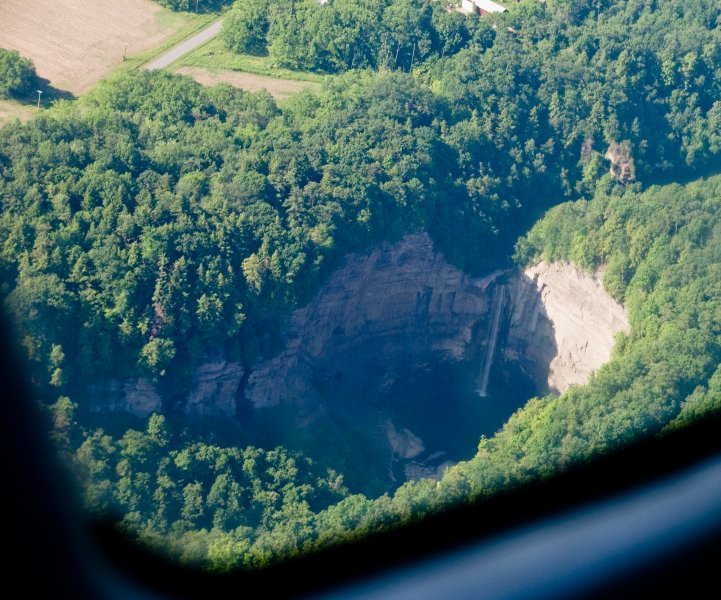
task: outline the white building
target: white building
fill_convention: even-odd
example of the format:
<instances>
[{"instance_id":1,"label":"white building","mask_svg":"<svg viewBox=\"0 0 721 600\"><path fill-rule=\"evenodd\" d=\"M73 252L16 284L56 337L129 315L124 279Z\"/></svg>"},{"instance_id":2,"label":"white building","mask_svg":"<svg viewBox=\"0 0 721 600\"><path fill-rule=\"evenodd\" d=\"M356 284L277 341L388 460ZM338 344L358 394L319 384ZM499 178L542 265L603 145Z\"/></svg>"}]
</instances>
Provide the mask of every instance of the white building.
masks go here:
<instances>
[{"instance_id":1,"label":"white building","mask_svg":"<svg viewBox=\"0 0 721 600\"><path fill-rule=\"evenodd\" d=\"M463 12L469 14L473 13L483 15L493 13L499 13L506 12L506 8L497 3L492 0L462 0L461 8Z\"/></svg>"}]
</instances>

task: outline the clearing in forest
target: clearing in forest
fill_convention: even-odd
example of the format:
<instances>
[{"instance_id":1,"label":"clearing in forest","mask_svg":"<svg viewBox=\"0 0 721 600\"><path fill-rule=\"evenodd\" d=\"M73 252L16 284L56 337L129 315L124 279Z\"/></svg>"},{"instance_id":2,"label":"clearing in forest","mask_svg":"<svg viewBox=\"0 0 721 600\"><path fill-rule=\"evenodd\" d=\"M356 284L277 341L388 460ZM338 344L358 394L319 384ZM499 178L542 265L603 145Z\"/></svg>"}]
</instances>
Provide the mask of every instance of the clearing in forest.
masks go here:
<instances>
[{"instance_id":1,"label":"clearing in forest","mask_svg":"<svg viewBox=\"0 0 721 600\"><path fill-rule=\"evenodd\" d=\"M48 80L53 87L76 94L82 93L123 62L124 54L137 54L161 45L180 30L197 20L193 15L172 13L150 0L2 0L0 11L0 47L17 50L35 63L39 76Z\"/></svg>"},{"instance_id":2,"label":"clearing in forest","mask_svg":"<svg viewBox=\"0 0 721 600\"><path fill-rule=\"evenodd\" d=\"M181 67L175 72L190 76L201 84L210 86L220 83L226 83L250 92L255 92L265 89L277 100L282 100L296 93L306 89L316 89L320 88L320 83L316 82L283 79L275 77L250 73L224 70L215 72L196 67Z\"/></svg>"},{"instance_id":3,"label":"clearing in forest","mask_svg":"<svg viewBox=\"0 0 721 600\"><path fill-rule=\"evenodd\" d=\"M34 104L23 104L14 100L10 100L0 99L0 127L1 127L13 119L17 118L23 121L27 120L35 114L37 110Z\"/></svg>"},{"instance_id":4,"label":"clearing in forest","mask_svg":"<svg viewBox=\"0 0 721 600\"><path fill-rule=\"evenodd\" d=\"M278 101L291 95L306 89L317 89L327 76L322 74L291 70L274 65L269 57L237 54L227 49L221 37L216 37L184 56L170 67L176 73L189 75L203 85L212 85L223 82L248 91L268 90Z\"/></svg>"}]
</instances>

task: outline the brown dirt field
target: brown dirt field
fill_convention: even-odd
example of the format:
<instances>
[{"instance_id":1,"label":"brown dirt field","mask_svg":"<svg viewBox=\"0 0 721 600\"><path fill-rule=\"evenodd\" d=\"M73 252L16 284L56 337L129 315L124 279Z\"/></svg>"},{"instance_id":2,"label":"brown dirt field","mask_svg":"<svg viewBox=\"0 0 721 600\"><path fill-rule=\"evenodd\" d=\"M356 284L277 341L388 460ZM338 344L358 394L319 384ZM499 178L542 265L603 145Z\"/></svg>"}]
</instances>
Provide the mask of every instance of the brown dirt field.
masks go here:
<instances>
[{"instance_id":1,"label":"brown dirt field","mask_svg":"<svg viewBox=\"0 0 721 600\"><path fill-rule=\"evenodd\" d=\"M174 33L175 29L160 23L156 16L163 8L149 0L0 0L0 47L18 50L23 55L32 59L40 76L47 79L56 88L78 94L86 90L122 62L126 42L129 56L157 45Z\"/></svg>"},{"instance_id":2,"label":"brown dirt field","mask_svg":"<svg viewBox=\"0 0 721 600\"><path fill-rule=\"evenodd\" d=\"M314 82L289 80L267 76L235 71L222 71L212 72L201 68L193 67L182 67L174 71L180 74L189 75L203 85L211 86L220 83L226 83L247 91L253 92L265 89L277 100L281 100L306 89L318 89L321 84Z\"/></svg>"}]
</instances>

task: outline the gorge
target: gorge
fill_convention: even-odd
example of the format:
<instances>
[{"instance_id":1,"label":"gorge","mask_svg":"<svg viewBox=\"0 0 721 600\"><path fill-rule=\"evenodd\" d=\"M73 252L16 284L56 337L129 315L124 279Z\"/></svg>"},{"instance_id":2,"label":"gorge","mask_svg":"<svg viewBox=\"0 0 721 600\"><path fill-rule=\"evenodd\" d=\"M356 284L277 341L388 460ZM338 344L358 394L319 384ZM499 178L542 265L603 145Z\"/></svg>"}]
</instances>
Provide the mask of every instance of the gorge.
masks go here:
<instances>
[{"instance_id":1,"label":"gorge","mask_svg":"<svg viewBox=\"0 0 721 600\"><path fill-rule=\"evenodd\" d=\"M114 381L94 390L96 411L127 411L138 415L178 410L194 418L210 416L235 417L253 442L270 448L278 444L328 458L329 465L346 474L352 487L378 492L416 477L440 477L445 466L473 455L481 435L492 435L530 396L564 392L571 385L582 384L610 358L615 335L629 328L626 310L603 290L600 272L589 274L568 263L537 264L524 270L495 271L483 277L470 277L446 261L425 232L414 232L393 243L386 243L347 257L306 306L292 312L278 347L248 366L217 357L196 368L184 397L166 400L148 380Z\"/></svg>"}]
</instances>

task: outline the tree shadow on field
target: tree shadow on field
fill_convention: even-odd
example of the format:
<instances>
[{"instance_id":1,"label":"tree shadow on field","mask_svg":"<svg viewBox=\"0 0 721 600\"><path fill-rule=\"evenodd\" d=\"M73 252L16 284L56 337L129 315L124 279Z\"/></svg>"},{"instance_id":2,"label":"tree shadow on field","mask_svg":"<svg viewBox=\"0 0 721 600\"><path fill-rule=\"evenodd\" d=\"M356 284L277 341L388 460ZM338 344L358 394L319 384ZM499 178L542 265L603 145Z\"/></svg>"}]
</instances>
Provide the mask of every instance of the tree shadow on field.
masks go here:
<instances>
[{"instance_id":1,"label":"tree shadow on field","mask_svg":"<svg viewBox=\"0 0 721 600\"><path fill-rule=\"evenodd\" d=\"M59 100L72 100L77 99L75 95L69 91L54 87L48 79L39 77L36 80L36 89L28 100L33 104L37 104L37 99L38 91L42 92L40 100L40 105L47 108L50 105Z\"/></svg>"},{"instance_id":2,"label":"tree shadow on field","mask_svg":"<svg viewBox=\"0 0 721 600\"><path fill-rule=\"evenodd\" d=\"M59 100L72 100L77 99L75 95L69 91L54 87L47 78L37 77L32 87L22 94L12 96L13 100L25 105L38 106L38 96L40 96L40 107L47 108Z\"/></svg>"},{"instance_id":3,"label":"tree shadow on field","mask_svg":"<svg viewBox=\"0 0 721 600\"><path fill-rule=\"evenodd\" d=\"M54 102L58 100L72 100L77 99L75 95L69 91L52 86L49 80L44 78L37 78L37 89L43 91L42 99L50 102Z\"/></svg>"}]
</instances>

